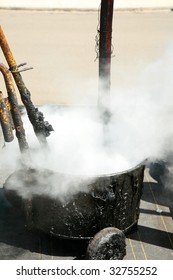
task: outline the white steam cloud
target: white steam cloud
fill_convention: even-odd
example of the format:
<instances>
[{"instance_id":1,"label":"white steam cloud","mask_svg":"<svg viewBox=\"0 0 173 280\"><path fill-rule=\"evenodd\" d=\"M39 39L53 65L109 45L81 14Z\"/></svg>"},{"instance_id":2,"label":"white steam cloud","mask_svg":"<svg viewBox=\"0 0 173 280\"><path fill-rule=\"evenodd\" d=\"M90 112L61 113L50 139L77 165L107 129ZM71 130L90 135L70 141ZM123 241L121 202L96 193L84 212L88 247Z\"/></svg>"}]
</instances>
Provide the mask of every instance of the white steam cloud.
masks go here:
<instances>
[{"instance_id":1,"label":"white steam cloud","mask_svg":"<svg viewBox=\"0 0 173 280\"><path fill-rule=\"evenodd\" d=\"M110 122L106 127L102 124L100 117L97 111L94 107L90 108L47 106L43 106L40 110L44 113L45 119L51 123L55 131L47 138L49 145L49 151L45 152L39 148L39 144L32 130L32 128L26 116L23 119L28 141L31 148L32 154L33 166L40 168L47 168L51 170L67 174L88 176L113 173L124 171L137 165L147 158L156 158L163 159L173 152L173 131L172 127L173 113L173 81L172 77L173 67L173 44L166 49L163 56L156 62L142 69L133 88L126 89L116 88L111 88L111 117ZM10 173L18 164L20 157L17 141L15 143L9 144L1 151L0 163L3 169L7 167ZM87 96L92 96L92 88Z\"/></svg>"}]
</instances>

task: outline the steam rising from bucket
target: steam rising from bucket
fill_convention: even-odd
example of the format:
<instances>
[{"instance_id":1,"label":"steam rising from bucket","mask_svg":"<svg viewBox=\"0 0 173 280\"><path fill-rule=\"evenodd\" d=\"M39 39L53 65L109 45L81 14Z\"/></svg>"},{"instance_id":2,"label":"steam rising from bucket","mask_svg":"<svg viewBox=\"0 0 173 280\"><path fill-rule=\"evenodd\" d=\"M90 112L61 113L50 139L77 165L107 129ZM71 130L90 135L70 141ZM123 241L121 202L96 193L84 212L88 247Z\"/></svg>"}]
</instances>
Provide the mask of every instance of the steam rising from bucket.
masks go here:
<instances>
[{"instance_id":1,"label":"steam rising from bucket","mask_svg":"<svg viewBox=\"0 0 173 280\"><path fill-rule=\"evenodd\" d=\"M111 118L107 126L105 136L104 126L95 107L82 107L44 106L41 108L45 117L52 125L55 131L48 137L49 151L42 151L29 123L25 115L23 119L28 141L32 151L33 166L39 168L46 168L55 171L68 174L75 175L93 176L103 174L107 174L124 171L133 167L142 161L147 158L165 158L173 149L173 131L172 127L173 111L173 81L172 77L173 61L173 44L167 48L162 58L154 63L145 67L141 72L134 87L127 90L119 88L112 88L111 93ZM1 155L0 163L2 167L6 166L9 172L17 168L20 156L16 142L7 146L2 150ZM92 97L92 87L88 95ZM93 100L89 100L88 103L92 104ZM81 83L81 93L82 91L82 81Z\"/></svg>"}]
</instances>

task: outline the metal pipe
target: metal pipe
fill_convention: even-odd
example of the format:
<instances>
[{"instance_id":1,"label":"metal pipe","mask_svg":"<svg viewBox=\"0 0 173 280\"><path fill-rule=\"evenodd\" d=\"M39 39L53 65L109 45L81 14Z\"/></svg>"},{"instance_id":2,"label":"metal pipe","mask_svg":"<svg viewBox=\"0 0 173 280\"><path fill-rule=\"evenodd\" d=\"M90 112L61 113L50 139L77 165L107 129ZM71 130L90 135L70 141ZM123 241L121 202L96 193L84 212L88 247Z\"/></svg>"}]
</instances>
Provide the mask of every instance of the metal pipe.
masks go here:
<instances>
[{"instance_id":1,"label":"metal pipe","mask_svg":"<svg viewBox=\"0 0 173 280\"><path fill-rule=\"evenodd\" d=\"M0 121L4 138L5 142L12 142L14 138L12 125L11 123L10 112L7 108L5 98L3 96L2 92L0 92Z\"/></svg>"},{"instance_id":2,"label":"metal pipe","mask_svg":"<svg viewBox=\"0 0 173 280\"><path fill-rule=\"evenodd\" d=\"M1 63L0 64L0 71L3 75L6 86L9 101L11 105L11 112L13 120L16 133L16 137L17 137L20 149L21 152L23 153L28 151L29 149L28 142L27 144L25 132L23 125L19 108L17 98L15 91L11 74L7 67Z\"/></svg>"},{"instance_id":3,"label":"metal pipe","mask_svg":"<svg viewBox=\"0 0 173 280\"><path fill-rule=\"evenodd\" d=\"M98 105L103 111L109 109L110 97L110 80L111 64L111 60L112 32L113 10L114 0L102 0L101 3L100 20L99 41L99 94Z\"/></svg>"},{"instance_id":4,"label":"metal pipe","mask_svg":"<svg viewBox=\"0 0 173 280\"><path fill-rule=\"evenodd\" d=\"M10 103L8 97L5 97L4 100L5 105L7 110L9 114L8 113L9 117L9 120L11 124L12 129L14 130L15 129L13 119L11 113L11 108L12 108Z\"/></svg>"},{"instance_id":5,"label":"metal pipe","mask_svg":"<svg viewBox=\"0 0 173 280\"><path fill-rule=\"evenodd\" d=\"M26 109L29 119L32 124L35 133L40 143L45 146L47 143L46 137L50 135L50 132L54 130L53 129L51 125L46 121L44 121L44 118L43 113L38 110L33 104L31 100L31 95L29 91L26 87L24 83L21 75L15 60L9 46L1 26L0 27L0 45L13 76L17 86L20 93L21 99Z\"/></svg>"}]
</instances>

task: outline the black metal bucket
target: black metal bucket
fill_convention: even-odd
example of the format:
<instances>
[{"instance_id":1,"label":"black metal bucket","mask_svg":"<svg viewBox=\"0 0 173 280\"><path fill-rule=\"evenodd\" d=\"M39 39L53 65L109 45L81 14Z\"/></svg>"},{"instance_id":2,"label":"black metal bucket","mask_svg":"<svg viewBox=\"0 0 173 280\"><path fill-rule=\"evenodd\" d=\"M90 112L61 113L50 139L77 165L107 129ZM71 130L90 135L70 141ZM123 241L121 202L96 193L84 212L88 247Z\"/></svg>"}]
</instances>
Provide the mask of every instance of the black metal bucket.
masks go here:
<instances>
[{"instance_id":1,"label":"black metal bucket","mask_svg":"<svg viewBox=\"0 0 173 280\"><path fill-rule=\"evenodd\" d=\"M4 185L4 190L7 198L11 204L25 212L27 219L27 227L35 229L61 237L75 239L90 239L99 231L106 227L115 227L125 232L130 231L135 224L136 226L139 216L139 206L142 193L144 170L144 164L141 164L136 167L125 172L100 176L94 178L90 178L89 181L84 180L81 184L85 184L84 191L74 192L71 196L65 195L65 200L63 201L56 197L49 196L49 187L51 193L51 182L53 175L58 187L58 182L65 180L67 176L47 170L25 169L14 172L6 181ZM73 189L76 180L72 180L70 188ZM14 188L14 182L20 182L20 184ZM36 191L42 187L42 195ZM39 178L42 178L41 184Z\"/></svg>"}]
</instances>

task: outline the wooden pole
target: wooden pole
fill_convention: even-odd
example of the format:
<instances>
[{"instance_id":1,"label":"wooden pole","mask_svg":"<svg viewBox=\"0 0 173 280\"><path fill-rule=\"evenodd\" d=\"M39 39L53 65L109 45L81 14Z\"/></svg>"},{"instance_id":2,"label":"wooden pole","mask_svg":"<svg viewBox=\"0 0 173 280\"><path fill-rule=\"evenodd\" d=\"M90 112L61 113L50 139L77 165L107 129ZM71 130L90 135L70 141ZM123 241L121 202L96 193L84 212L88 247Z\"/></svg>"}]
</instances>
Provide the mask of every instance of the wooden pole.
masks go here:
<instances>
[{"instance_id":1,"label":"wooden pole","mask_svg":"<svg viewBox=\"0 0 173 280\"><path fill-rule=\"evenodd\" d=\"M24 131L23 123L21 118L21 114L19 108L17 98L13 84L13 82L11 74L7 67L1 63L0 64L0 72L2 72L5 82L7 90L8 96L9 101L11 105L11 112L15 129L16 131L16 137L17 137L20 149L21 152L27 154L29 153L29 147L26 138L25 129ZM7 121L10 122L10 120Z\"/></svg>"},{"instance_id":2,"label":"wooden pole","mask_svg":"<svg viewBox=\"0 0 173 280\"><path fill-rule=\"evenodd\" d=\"M0 121L4 138L5 142L12 142L14 138L13 133L13 129L12 127L10 115L11 113L7 108L6 104L5 99L3 96L2 92L0 90Z\"/></svg>"},{"instance_id":3,"label":"wooden pole","mask_svg":"<svg viewBox=\"0 0 173 280\"><path fill-rule=\"evenodd\" d=\"M50 132L54 130L53 129L51 125L46 121L44 121L44 118L43 113L38 110L33 104L31 100L31 95L29 91L26 87L24 83L21 75L15 60L11 51L4 33L1 26L0 27L0 46L3 52L9 67L17 86L20 93L21 99L26 109L28 116L29 119L32 124L35 133L38 138L39 142L44 146L46 145L47 147L47 142L46 137L50 135Z\"/></svg>"}]
</instances>

